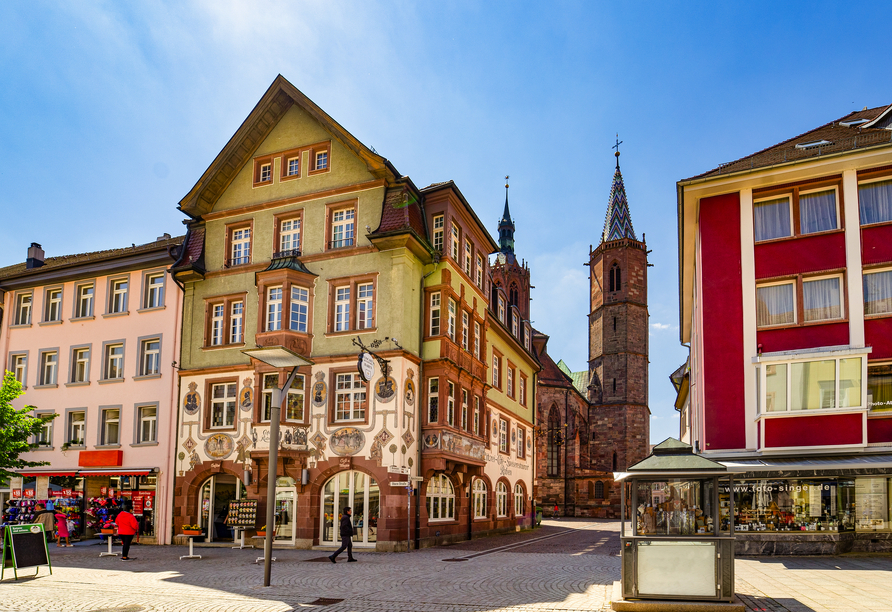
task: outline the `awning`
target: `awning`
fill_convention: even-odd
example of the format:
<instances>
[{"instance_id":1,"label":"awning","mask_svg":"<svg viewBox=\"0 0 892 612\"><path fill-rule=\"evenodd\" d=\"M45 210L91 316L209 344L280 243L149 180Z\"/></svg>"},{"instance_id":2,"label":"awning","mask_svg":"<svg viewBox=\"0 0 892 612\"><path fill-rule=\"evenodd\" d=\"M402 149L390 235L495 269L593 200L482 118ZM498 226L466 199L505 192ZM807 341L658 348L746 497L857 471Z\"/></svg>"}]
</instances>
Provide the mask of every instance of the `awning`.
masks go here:
<instances>
[{"instance_id":1,"label":"awning","mask_svg":"<svg viewBox=\"0 0 892 612\"><path fill-rule=\"evenodd\" d=\"M156 472L158 468L128 468L116 467L114 468L91 468L78 470L78 476L135 476L152 474Z\"/></svg>"},{"instance_id":2,"label":"awning","mask_svg":"<svg viewBox=\"0 0 892 612\"><path fill-rule=\"evenodd\" d=\"M740 459L718 460L718 462L737 472L766 472L789 471L801 472L868 470L892 470L892 454L885 453L865 454L854 455L819 456L807 457L800 456L790 457L762 457L750 459Z\"/></svg>"},{"instance_id":3,"label":"awning","mask_svg":"<svg viewBox=\"0 0 892 612\"><path fill-rule=\"evenodd\" d=\"M42 469L28 469L20 471L19 474L23 476L41 476L64 477L72 477L77 476L77 470L70 470L48 469L40 470Z\"/></svg>"}]
</instances>

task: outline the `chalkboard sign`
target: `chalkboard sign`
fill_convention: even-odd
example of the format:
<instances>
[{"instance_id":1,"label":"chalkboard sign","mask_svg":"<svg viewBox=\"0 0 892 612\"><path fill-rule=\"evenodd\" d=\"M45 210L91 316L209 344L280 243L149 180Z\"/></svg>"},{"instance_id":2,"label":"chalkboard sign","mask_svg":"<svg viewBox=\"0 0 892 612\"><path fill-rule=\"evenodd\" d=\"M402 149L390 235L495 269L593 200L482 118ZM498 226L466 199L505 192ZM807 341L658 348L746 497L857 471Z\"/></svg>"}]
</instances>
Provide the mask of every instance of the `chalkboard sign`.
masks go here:
<instances>
[{"instance_id":1,"label":"chalkboard sign","mask_svg":"<svg viewBox=\"0 0 892 612\"><path fill-rule=\"evenodd\" d=\"M229 507L225 522L226 526L238 528L251 528L255 527L257 511L257 500L245 500L243 501L235 501L229 502Z\"/></svg>"},{"instance_id":2,"label":"chalkboard sign","mask_svg":"<svg viewBox=\"0 0 892 612\"><path fill-rule=\"evenodd\" d=\"M17 569L31 567L48 566L52 575L52 572L43 525L39 524L27 524L23 525L10 525L5 527L3 531L2 563L0 563L0 580L2 580L6 566L12 566L16 580L17 576Z\"/></svg>"}]
</instances>

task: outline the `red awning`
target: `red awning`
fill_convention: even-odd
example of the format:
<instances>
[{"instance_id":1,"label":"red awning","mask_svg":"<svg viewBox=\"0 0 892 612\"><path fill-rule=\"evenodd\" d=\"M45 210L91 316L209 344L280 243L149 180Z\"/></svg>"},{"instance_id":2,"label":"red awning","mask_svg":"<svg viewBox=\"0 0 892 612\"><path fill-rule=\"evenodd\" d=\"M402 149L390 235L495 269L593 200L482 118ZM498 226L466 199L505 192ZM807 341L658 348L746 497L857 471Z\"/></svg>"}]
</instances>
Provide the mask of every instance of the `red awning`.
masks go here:
<instances>
[{"instance_id":1,"label":"red awning","mask_svg":"<svg viewBox=\"0 0 892 612\"><path fill-rule=\"evenodd\" d=\"M18 473L23 476L39 476L62 477L75 477L79 473L75 470L46 471L32 470L24 470Z\"/></svg>"},{"instance_id":2,"label":"red awning","mask_svg":"<svg viewBox=\"0 0 892 612\"><path fill-rule=\"evenodd\" d=\"M106 469L85 469L77 471L78 476L134 476L151 474L155 472L154 468L110 468Z\"/></svg>"}]
</instances>

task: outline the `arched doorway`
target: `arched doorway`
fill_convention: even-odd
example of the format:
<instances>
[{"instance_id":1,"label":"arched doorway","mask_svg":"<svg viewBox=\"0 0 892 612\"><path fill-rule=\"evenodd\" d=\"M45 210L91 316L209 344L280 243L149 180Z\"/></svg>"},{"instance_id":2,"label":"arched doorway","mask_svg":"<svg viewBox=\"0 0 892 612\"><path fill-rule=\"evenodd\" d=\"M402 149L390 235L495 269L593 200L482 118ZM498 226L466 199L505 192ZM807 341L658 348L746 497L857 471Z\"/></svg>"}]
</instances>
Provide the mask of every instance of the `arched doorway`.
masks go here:
<instances>
[{"instance_id":1,"label":"arched doorway","mask_svg":"<svg viewBox=\"0 0 892 612\"><path fill-rule=\"evenodd\" d=\"M339 524L343 508L351 506L354 529L353 541L356 546L375 546L377 539L377 525L380 508L380 493L377 481L365 473L353 470L338 473L327 482L323 488L321 516L320 545L340 543Z\"/></svg>"},{"instance_id":2,"label":"arched doorway","mask_svg":"<svg viewBox=\"0 0 892 612\"><path fill-rule=\"evenodd\" d=\"M241 480L230 474L217 474L208 478L201 486L199 496L199 515L201 528L207 532L207 541L233 541L233 529L225 525L225 521L229 502L242 499L247 497L246 489Z\"/></svg>"}]
</instances>

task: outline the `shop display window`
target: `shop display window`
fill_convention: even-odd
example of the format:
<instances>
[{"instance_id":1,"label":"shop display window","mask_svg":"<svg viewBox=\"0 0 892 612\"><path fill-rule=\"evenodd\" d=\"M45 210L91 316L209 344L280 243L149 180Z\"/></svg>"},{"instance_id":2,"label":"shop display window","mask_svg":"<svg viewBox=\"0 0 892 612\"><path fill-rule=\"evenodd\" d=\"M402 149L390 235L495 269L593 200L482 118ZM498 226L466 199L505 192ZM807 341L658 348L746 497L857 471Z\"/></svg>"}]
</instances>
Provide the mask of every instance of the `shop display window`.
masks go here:
<instances>
[{"instance_id":1,"label":"shop display window","mask_svg":"<svg viewBox=\"0 0 892 612\"><path fill-rule=\"evenodd\" d=\"M877 477L859 477L854 480L855 506L854 518L855 522L855 529L860 532L885 531L892 530L892 523L890 523L890 507L889 500L892 493L892 480L883 476Z\"/></svg>"},{"instance_id":2,"label":"shop display window","mask_svg":"<svg viewBox=\"0 0 892 612\"><path fill-rule=\"evenodd\" d=\"M636 482L637 492L637 523L636 534L641 535L672 536L703 534L713 533L713 512L712 501L714 494L712 479L670 479L659 480L641 480Z\"/></svg>"},{"instance_id":3,"label":"shop display window","mask_svg":"<svg viewBox=\"0 0 892 612\"><path fill-rule=\"evenodd\" d=\"M833 479L813 480L776 480L763 479L738 481L733 484L735 501L734 514L735 532L758 531L782 532L797 531L837 531L851 529L853 517L850 502L852 496L849 490L841 490L845 485ZM723 525L726 521L728 493L726 485L720 488Z\"/></svg>"}]
</instances>

